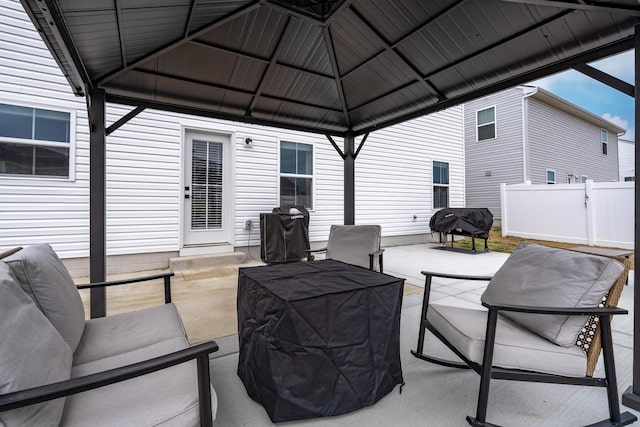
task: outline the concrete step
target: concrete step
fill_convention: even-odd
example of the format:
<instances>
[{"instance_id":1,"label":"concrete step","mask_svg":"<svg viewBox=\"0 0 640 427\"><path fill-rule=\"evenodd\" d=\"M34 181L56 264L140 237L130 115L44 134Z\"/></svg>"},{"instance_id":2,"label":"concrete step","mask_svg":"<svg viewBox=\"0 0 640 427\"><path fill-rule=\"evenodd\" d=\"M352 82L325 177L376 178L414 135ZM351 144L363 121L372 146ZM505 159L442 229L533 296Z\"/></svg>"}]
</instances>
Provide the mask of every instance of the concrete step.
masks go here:
<instances>
[{"instance_id":1,"label":"concrete step","mask_svg":"<svg viewBox=\"0 0 640 427\"><path fill-rule=\"evenodd\" d=\"M234 265L243 263L246 259L246 254L243 252L230 252L228 253L212 254L178 257L170 258L169 262L171 271L181 271Z\"/></svg>"}]
</instances>

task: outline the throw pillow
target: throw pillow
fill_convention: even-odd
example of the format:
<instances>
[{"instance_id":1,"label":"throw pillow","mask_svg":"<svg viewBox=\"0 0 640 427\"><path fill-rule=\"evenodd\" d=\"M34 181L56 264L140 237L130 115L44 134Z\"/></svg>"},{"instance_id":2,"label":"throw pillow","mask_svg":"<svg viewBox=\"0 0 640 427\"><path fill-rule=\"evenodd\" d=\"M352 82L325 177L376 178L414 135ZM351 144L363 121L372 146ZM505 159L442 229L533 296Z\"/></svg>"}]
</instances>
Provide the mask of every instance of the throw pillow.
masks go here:
<instances>
[{"instance_id":1,"label":"throw pillow","mask_svg":"<svg viewBox=\"0 0 640 427\"><path fill-rule=\"evenodd\" d=\"M549 307L597 307L623 270L623 266L615 260L581 253L523 242L509 257L505 263L494 276L482 296L482 301L494 305L515 305ZM574 345L589 316L575 316L505 312L501 314L533 332L559 345L566 347Z\"/></svg>"},{"instance_id":2,"label":"throw pillow","mask_svg":"<svg viewBox=\"0 0 640 427\"><path fill-rule=\"evenodd\" d=\"M57 331L16 282L9 267L0 261L0 338L0 360L2 364L0 371L0 394L22 390L69 379L71 370L72 354L69 347ZM0 413L0 425L13 426L57 426L61 419L65 398L50 401Z\"/></svg>"},{"instance_id":3,"label":"throw pillow","mask_svg":"<svg viewBox=\"0 0 640 427\"><path fill-rule=\"evenodd\" d=\"M37 306L55 327L74 352L83 334L85 317L83 304L78 291L68 271L51 247L47 244L37 244L23 249L3 260L8 264L23 290L33 299Z\"/></svg>"}]
</instances>

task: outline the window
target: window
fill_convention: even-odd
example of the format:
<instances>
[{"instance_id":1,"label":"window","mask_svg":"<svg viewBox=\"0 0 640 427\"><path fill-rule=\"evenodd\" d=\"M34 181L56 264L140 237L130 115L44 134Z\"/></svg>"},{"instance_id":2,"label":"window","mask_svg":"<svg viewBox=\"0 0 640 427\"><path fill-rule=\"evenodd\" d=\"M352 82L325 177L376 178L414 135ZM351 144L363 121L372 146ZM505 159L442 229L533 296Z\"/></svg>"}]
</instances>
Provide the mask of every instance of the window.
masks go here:
<instances>
[{"instance_id":1,"label":"window","mask_svg":"<svg viewBox=\"0 0 640 427\"><path fill-rule=\"evenodd\" d=\"M476 111L477 131L477 141L487 140L496 138L496 110L494 106L489 108Z\"/></svg>"},{"instance_id":2,"label":"window","mask_svg":"<svg viewBox=\"0 0 640 427\"><path fill-rule=\"evenodd\" d=\"M4 104L0 104L0 175L20 175L46 177L56 177L69 178L71 154L72 131L72 113Z\"/></svg>"},{"instance_id":3,"label":"window","mask_svg":"<svg viewBox=\"0 0 640 427\"><path fill-rule=\"evenodd\" d=\"M313 146L309 144L281 141L280 146L280 206L301 205L305 207L310 211L313 207Z\"/></svg>"},{"instance_id":4,"label":"window","mask_svg":"<svg viewBox=\"0 0 640 427\"><path fill-rule=\"evenodd\" d=\"M435 209L448 207L449 172L449 164L445 162L433 161L433 208Z\"/></svg>"},{"instance_id":5,"label":"window","mask_svg":"<svg viewBox=\"0 0 640 427\"><path fill-rule=\"evenodd\" d=\"M607 130L603 129L601 129L601 134L602 150L602 154L607 155L608 151L608 134Z\"/></svg>"},{"instance_id":6,"label":"window","mask_svg":"<svg viewBox=\"0 0 640 427\"><path fill-rule=\"evenodd\" d=\"M556 183L555 178L555 171L553 170L548 170L547 168L546 173L546 183L549 184L554 184Z\"/></svg>"}]
</instances>

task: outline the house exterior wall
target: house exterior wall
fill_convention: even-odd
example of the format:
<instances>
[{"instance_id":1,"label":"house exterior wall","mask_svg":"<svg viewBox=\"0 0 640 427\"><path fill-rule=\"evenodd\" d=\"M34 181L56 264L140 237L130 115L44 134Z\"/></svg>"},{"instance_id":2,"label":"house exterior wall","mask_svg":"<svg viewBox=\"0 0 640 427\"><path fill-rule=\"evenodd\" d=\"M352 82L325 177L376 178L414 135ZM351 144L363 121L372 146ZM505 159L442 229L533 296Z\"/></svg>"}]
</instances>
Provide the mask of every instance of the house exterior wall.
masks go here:
<instances>
[{"instance_id":1,"label":"house exterior wall","mask_svg":"<svg viewBox=\"0 0 640 427\"><path fill-rule=\"evenodd\" d=\"M468 102L464 106L466 197L466 207L486 207L494 214L494 220L500 219L500 183L522 183L524 179L524 169L522 149L523 143L523 125L522 90L518 88L513 88ZM496 110L496 139L478 141L476 130L476 111L495 106Z\"/></svg>"},{"instance_id":2,"label":"house exterior wall","mask_svg":"<svg viewBox=\"0 0 640 427\"><path fill-rule=\"evenodd\" d=\"M314 148L314 207L310 214L310 238L313 243L326 240L330 225L343 223L343 162L325 136L153 110L146 110L107 137L107 254L110 259L132 254L161 254L166 259L182 250L184 138L187 130L221 133L231 136L233 179L233 230L230 244L237 250L259 244L259 214L279 205L279 142L283 140L312 144ZM0 0L0 103L72 112L73 165L70 179L0 176L0 249L43 242L50 243L63 259L86 258L89 252L89 133L85 100L74 95L18 0ZM461 106L370 134L356 161L356 223L381 223L384 238L410 237L425 240L432 211L432 160L450 162L450 206L462 206L464 202L464 162ZM131 107L107 104L107 126L131 111ZM244 224L249 218L254 224L252 230L244 230ZM254 141L250 148L243 142L248 136Z\"/></svg>"},{"instance_id":3,"label":"house exterior wall","mask_svg":"<svg viewBox=\"0 0 640 427\"><path fill-rule=\"evenodd\" d=\"M500 195L500 184L518 184L528 182L535 184L546 184L546 169L555 170L557 183L567 183L568 174L578 175L576 182L580 182L582 175L597 182L618 181L618 144L616 132L608 130L608 154L602 154L601 127L548 104L529 95L535 95L534 87L518 86L465 104L465 145L466 207L488 207L494 215L494 220L501 220ZM497 135L495 139L478 142L476 136L476 111L496 105Z\"/></svg>"},{"instance_id":4,"label":"house exterior wall","mask_svg":"<svg viewBox=\"0 0 640 427\"><path fill-rule=\"evenodd\" d=\"M618 152L617 135L609 130L608 135L608 149L606 155L602 153L601 128L533 98L527 98L528 108L528 141L530 165L530 179L532 184L546 184L546 169L556 170L556 183L561 184L568 183L567 178L569 174L584 176L596 182L618 181Z\"/></svg>"},{"instance_id":5,"label":"house exterior wall","mask_svg":"<svg viewBox=\"0 0 640 427\"><path fill-rule=\"evenodd\" d=\"M619 175L619 180L623 181L635 178L635 142L622 139L618 139L618 150L619 168L620 172Z\"/></svg>"}]
</instances>

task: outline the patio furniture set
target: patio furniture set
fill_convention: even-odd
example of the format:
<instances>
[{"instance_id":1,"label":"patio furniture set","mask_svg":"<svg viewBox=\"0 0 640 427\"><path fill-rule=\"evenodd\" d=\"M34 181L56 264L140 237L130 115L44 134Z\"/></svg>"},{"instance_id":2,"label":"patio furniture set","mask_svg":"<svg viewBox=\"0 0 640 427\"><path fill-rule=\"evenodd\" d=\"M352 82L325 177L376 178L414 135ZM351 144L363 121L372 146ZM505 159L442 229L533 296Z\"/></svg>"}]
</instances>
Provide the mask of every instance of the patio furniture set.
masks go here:
<instances>
[{"instance_id":1,"label":"patio furniture set","mask_svg":"<svg viewBox=\"0 0 640 427\"><path fill-rule=\"evenodd\" d=\"M141 279L165 279L166 299L163 306L86 321L78 292L63 264L48 245L34 245L7 255L0 263L0 310L2 334L0 345L0 423L7 425L111 425L116 422L140 425L212 425L217 409L216 394L209 382L209 355L219 349L215 341L190 346L179 315L170 298L170 273ZM241 268L238 277L239 375L249 396L262 405L273 422L342 414L374 404L398 385L404 385L400 357L400 317L404 280L383 273L379 226L337 226L332 228L325 259L293 262ZM610 418L596 425L622 426L635 422L635 415L619 410L610 317L628 312L616 306L631 264L610 258L524 243L517 248L493 277L453 275L427 271L417 349L411 353L419 359L450 367L472 369L481 375L476 416L466 418L470 425L487 426L489 387L492 379L515 380L606 387ZM433 277L490 281L481 299L487 310L475 310L430 303L429 296ZM425 351L426 330L444 343L461 362L435 358ZM601 351L604 357L604 378L593 377ZM125 285L133 280L78 286L78 288ZM359 257L341 261L341 254Z\"/></svg>"}]
</instances>

